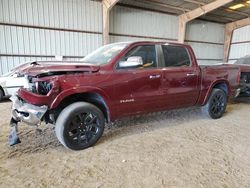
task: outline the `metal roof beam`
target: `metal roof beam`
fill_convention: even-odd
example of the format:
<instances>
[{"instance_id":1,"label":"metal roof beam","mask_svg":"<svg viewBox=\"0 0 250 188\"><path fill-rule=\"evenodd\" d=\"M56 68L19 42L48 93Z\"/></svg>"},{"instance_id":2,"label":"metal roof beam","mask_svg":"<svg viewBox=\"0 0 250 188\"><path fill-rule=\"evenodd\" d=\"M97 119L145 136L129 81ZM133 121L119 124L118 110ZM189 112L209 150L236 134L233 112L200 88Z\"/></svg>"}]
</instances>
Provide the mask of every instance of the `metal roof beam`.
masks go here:
<instances>
[{"instance_id":1,"label":"metal roof beam","mask_svg":"<svg viewBox=\"0 0 250 188\"><path fill-rule=\"evenodd\" d=\"M187 12L192 11L191 9L179 7L175 6L160 2L157 1L159 0L133 0L140 3L145 3L145 1L146 1L148 5L163 7L164 8L176 10L175 14L176 13L177 15L177 12L181 12L183 13ZM222 18L230 22L232 22L236 20L232 17L230 17L223 15L219 15L214 13L210 13L211 17L213 16L214 18L214 20L218 20ZM185 0L183 1L192 2L196 2L195 4L203 5L207 5L205 3L201 3L199 4L199 2L192 0ZM246 16L245 14L244 16Z\"/></svg>"},{"instance_id":2,"label":"metal roof beam","mask_svg":"<svg viewBox=\"0 0 250 188\"><path fill-rule=\"evenodd\" d=\"M231 13L237 14L243 16L249 17L249 14L235 10L232 10L228 8L222 7L217 9L222 10L229 12L233 12ZM184 0L185 2L192 3L198 5L204 5L207 3L197 1L195 0Z\"/></svg>"},{"instance_id":3,"label":"metal roof beam","mask_svg":"<svg viewBox=\"0 0 250 188\"><path fill-rule=\"evenodd\" d=\"M195 9L179 16L179 27L178 36L178 40L180 43L184 43L185 37L186 28L186 24L190 21L199 17L220 7L224 5L233 1L234 0L217 0L212 2Z\"/></svg>"},{"instance_id":4,"label":"metal roof beam","mask_svg":"<svg viewBox=\"0 0 250 188\"><path fill-rule=\"evenodd\" d=\"M247 18L240 20L226 24L225 27L225 31L224 38L225 36L224 45L224 61L226 62L228 61L230 49L231 45L232 37L234 30L235 30L242 27L249 25L250 25L250 18Z\"/></svg>"},{"instance_id":5,"label":"metal roof beam","mask_svg":"<svg viewBox=\"0 0 250 188\"><path fill-rule=\"evenodd\" d=\"M165 3L159 2L155 0L142 0L144 1L148 1L145 3L152 5L154 5L166 8L177 10L183 12L190 11L190 9L179 7L171 5ZM135 1L140 2L142 1L135 0Z\"/></svg>"},{"instance_id":6,"label":"metal roof beam","mask_svg":"<svg viewBox=\"0 0 250 188\"><path fill-rule=\"evenodd\" d=\"M109 43L109 28L110 30L109 26L110 12L110 11L112 8L119 0L102 0L102 6L103 12L102 10L103 22L103 43L104 45Z\"/></svg>"}]
</instances>

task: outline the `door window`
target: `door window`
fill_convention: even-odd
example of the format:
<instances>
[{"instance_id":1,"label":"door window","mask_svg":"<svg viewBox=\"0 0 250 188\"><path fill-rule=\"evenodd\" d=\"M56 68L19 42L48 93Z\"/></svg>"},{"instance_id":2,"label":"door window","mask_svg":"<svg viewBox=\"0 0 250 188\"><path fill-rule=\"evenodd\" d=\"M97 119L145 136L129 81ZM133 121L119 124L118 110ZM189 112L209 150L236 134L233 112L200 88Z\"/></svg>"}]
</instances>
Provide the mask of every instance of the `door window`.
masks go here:
<instances>
[{"instance_id":1,"label":"door window","mask_svg":"<svg viewBox=\"0 0 250 188\"><path fill-rule=\"evenodd\" d=\"M124 62L128 60L128 58L133 57L141 57L142 61L142 64L138 66L132 67L126 67L126 69L130 68L136 68L141 69L148 68L157 67L157 59L155 45L142 45L144 46L139 46L135 47L126 54L119 62L117 66L118 69L124 69L124 67L120 67L119 64L120 62Z\"/></svg>"},{"instance_id":2,"label":"door window","mask_svg":"<svg viewBox=\"0 0 250 188\"><path fill-rule=\"evenodd\" d=\"M186 48L181 46L167 45L162 45L162 48L165 62L165 66L168 67L175 67L186 66L190 66L191 60L190 62L190 58L188 52Z\"/></svg>"}]
</instances>

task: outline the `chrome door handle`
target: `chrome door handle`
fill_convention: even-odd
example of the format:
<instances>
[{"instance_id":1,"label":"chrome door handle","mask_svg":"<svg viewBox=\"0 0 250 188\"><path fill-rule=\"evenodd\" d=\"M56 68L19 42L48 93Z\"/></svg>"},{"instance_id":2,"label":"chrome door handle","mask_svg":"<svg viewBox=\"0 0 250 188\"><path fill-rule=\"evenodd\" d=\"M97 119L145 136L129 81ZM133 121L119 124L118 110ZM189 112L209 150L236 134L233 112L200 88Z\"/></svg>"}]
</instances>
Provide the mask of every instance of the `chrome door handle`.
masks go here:
<instances>
[{"instance_id":1,"label":"chrome door handle","mask_svg":"<svg viewBox=\"0 0 250 188\"><path fill-rule=\"evenodd\" d=\"M187 76L195 76L195 74L193 73L187 73Z\"/></svg>"},{"instance_id":2,"label":"chrome door handle","mask_svg":"<svg viewBox=\"0 0 250 188\"><path fill-rule=\"evenodd\" d=\"M161 75L150 75L149 78L152 79L156 79L161 77Z\"/></svg>"}]
</instances>

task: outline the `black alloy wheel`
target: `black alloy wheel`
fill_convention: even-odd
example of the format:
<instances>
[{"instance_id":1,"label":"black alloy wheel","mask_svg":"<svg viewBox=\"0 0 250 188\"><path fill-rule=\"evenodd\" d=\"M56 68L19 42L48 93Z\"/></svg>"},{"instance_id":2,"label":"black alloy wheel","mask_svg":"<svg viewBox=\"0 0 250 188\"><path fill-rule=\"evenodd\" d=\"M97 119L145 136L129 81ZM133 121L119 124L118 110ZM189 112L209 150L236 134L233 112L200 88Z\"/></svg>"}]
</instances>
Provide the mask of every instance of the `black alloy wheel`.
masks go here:
<instances>
[{"instance_id":1,"label":"black alloy wheel","mask_svg":"<svg viewBox=\"0 0 250 188\"><path fill-rule=\"evenodd\" d=\"M205 114L213 119L217 119L221 117L225 112L227 104L227 97L226 93L222 90L217 88L214 88L212 91L210 96L206 104L206 105L203 106L202 109Z\"/></svg>"},{"instance_id":2,"label":"black alloy wheel","mask_svg":"<svg viewBox=\"0 0 250 188\"><path fill-rule=\"evenodd\" d=\"M64 133L66 138L71 145L75 144L84 145L89 143L93 140L98 133L100 128L99 129L100 124L96 116L91 113L78 113L80 114L76 114L66 126L65 128L65 132Z\"/></svg>"},{"instance_id":3,"label":"black alloy wheel","mask_svg":"<svg viewBox=\"0 0 250 188\"><path fill-rule=\"evenodd\" d=\"M81 150L89 147L95 144L103 134L105 123L105 119L103 114L101 110L100 110L95 106L89 103L83 102L75 102L64 109L60 114L56 122L56 134L59 141L66 147L73 150Z\"/></svg>"},{"instance_id":4,"label":"black alloy wheel","mask_svg":"<svg viewBox=\"0 0 250 188\"><path fill-rule=\"evenodd\" d=\"M211 113L214 115L212 116L216 116L216 117L220 115L224 110L226 103L224 94L221 92L217 92L213 97L211 101L210 107Z\"/></svg>"}]
</instances>

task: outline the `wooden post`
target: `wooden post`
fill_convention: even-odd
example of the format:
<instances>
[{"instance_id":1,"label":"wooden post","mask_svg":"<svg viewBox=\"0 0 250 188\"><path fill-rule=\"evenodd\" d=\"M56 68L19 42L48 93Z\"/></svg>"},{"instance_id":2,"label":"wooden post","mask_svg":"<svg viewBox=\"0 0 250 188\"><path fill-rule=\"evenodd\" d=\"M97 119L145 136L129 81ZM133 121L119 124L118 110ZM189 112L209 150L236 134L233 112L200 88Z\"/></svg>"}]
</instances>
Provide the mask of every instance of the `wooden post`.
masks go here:
<instances>
[{"instance_id":1,"label":"wooden post","mask_svg":"<svg viewBox=\"0 0 250 188\"><path fill-rule=\"evenodd\" d=\"M110 11L112 8L119 0L104 0L102 1L103 13L102 11L103 19L103 45L104 45L109 43L109 23Z\"/></svg>"},{"instance_id":2,"label":"wooden post","mask_svg":"<svg viewBox=\"0 0 250 188\"><path fill-rule=\"evenodd\" d=\"M185 39L186 28L187 22L183 16L179 16L179 22L178 37L178 42L183 43L184 43Z\"/></svg>"},{"instance_id":3,"label":"wooden post","mask_svg":"<svg viewBox=\"0 0 250 188\"><path fill-rule=\"evenodd\" d=\"M224 40L224 62L227 62L228 60L230 50L232 38L233 32L234 30L232 25L225 24L227 25L225 25Z\"/></svg>"},{"instance_id":4,"label":"wooden post","mask_svg":"<svg viewBox=\"0 0 250 188\"><path fill-rule=\"evenodd\" d=\"M246 19L239 20L234 22L229 23L225 25L224 44L224 61L227 62L229 58L230 49L231 45L232 37L234 30L245 26L250 25L250 18L246 18Z\"/></svg>"},{"instance_id":5,"label":"wooden post","mask_svg":"<svg viewBox=\"0 0 250 188\"><path fill-rule=\"evenodd\" d=\"M203 15L220 7L224 5L233 1L234 0L217 0L202 6L198 8L183 14L179 16L179 25L178 38L178 42L183 43L184 43L185 39L185 36L186 26L188 22Z\"/></svg>"}]
</instances>

